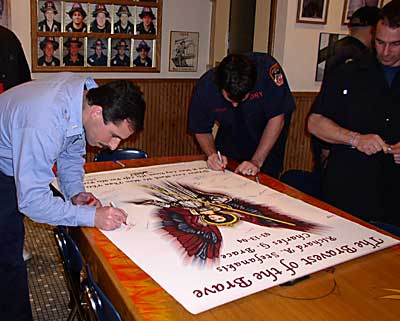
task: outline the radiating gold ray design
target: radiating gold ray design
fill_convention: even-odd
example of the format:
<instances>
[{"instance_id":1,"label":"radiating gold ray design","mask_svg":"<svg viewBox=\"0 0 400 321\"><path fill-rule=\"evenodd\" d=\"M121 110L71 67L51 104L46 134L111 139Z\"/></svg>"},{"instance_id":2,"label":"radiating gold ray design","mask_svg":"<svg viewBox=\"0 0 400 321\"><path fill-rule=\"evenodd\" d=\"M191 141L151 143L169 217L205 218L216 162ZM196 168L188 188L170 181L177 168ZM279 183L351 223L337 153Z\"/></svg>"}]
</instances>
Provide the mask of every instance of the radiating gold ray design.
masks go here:
<instances>
[{"instance_id":1,"label":"radiating gold ray design","mask_svg":"<svg viewBox=\"0 0 400 321\"><path fill-rule=\"evenodd\" d=\"M400 294L400 289L391 289L386 288L382 289L385 290L391 292L399 293L399 294L389 295L381 297L379 298L384 299L389 299L400 300Z\"/></svg>"}]
</instances>

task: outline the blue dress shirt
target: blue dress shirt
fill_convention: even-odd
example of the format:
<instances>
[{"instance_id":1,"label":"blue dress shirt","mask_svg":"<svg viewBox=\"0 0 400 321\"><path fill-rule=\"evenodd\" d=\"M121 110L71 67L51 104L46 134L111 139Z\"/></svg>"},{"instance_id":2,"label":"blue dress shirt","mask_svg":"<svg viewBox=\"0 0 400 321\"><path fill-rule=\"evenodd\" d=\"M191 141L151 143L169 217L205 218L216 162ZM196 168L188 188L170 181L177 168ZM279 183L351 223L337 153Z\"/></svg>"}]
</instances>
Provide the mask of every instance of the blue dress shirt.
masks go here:
<instances>
[{"instance_id":1,"label":"blue dress shirt","mask_svg":"<svg viewBox=\"0 0 400 321\"><path fill-rule=\"evenodd\" d=\"M47 78L34 81L17 86L0 95L0 171L6 175L14 177L16 186L19 210L34 221L56 225L81 226L93 226L96 208L92 206L76 206L71 203L70 198L79 193L85 191L83 180L84 173L85 135L82 123L82 104L84 86L93 88L93 81L74 74L62 72ZM52 168L56 162L59 186L66 199L65 203L61 198L54 197L48 185L55 179Z\"/></svg>"}]
</instances>

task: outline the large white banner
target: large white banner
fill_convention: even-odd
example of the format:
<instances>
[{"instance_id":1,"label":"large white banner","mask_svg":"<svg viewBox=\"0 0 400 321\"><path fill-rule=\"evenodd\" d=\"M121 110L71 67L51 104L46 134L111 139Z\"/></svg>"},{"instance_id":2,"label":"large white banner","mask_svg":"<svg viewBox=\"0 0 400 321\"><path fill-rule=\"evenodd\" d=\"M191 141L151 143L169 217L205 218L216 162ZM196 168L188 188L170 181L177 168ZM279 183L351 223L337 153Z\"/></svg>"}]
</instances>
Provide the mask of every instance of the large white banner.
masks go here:
<instances>
[{"instance_id":1,"label":"large white banner","mask_svg":"<svg viewBox=\"0 0 400 321\"><path fill-rule=\"evenodd\" d=\"M127 169L85 175L85 186L105 204L113 202L129 214L127 224L115 231L103 232L110 240L190 312L195 314L248 295L399 243L394 239L293 198L230 172L217 172L207 169L205 161L183 163Z\"/></svg>"}]
</instances>

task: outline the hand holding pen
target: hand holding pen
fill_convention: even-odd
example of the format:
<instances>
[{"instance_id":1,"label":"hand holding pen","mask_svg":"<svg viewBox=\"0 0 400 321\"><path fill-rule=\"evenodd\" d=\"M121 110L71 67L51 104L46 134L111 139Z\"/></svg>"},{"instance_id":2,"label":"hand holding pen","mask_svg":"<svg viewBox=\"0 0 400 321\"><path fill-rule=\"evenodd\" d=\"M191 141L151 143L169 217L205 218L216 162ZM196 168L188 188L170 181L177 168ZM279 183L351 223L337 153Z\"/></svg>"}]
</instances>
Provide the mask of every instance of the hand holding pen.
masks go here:
<instances>
[{"instance_id":1,"label":"hand holding pen","mask_svg":"<svg viewBox=\"0 0 400 321\"><path fill-rule=\"evenodd\" d=\"M126 224L127 217L127 213L123 210L119 208L117 208L114 202L110 202L110 206L106 206L96 209L95 220L95 226L101 229L106 230L113 230L119 228L122 224Z\"/></svg>"},{"instance_id":2,"label":"hand holding pen","mask_svg":"<svg viewBox=\"0 0 400 321\"><path fill-rule=\"evenodd\" d=\"M222 172L223 171L225 171L225 165L223 159L219 150L217 152L218 159L221 165Z\"/></svg>"},{"instance_id":3,"label":"hand holding pen","mask_svg":"<svg viewBox=\"0 0 400 321\"><path fill-rule=\"evenodd\" d=\"M207 164L210 169L220 171L224 171L226 167L228 162L226 157L221 155L221 154L218 150L218 152L212 154L208 156L207 163Z\"/></svg>"}]
</instances>

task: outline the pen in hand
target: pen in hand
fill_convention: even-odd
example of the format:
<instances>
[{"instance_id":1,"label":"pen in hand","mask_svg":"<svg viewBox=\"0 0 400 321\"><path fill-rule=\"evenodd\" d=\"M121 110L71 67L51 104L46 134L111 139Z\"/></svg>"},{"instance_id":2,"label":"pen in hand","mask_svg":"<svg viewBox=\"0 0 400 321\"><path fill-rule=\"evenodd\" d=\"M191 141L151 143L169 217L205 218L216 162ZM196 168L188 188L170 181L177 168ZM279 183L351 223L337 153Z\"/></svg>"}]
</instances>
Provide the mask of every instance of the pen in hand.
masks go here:
<instances>
[{"instance_id":1,"label":"pen in hand","mask_svg":"<svg viewBox=\"0 0 400 321\"><path fill-rule=\"evenodd\" d=\"M221 167L223 172L225 171L225 166L223 165L223 161L220 151L217 151L218 158L220 163L221 163Z\"/></svg>"},{"instance_id":2,"label":"pen in hand","mask_svg":"<svg viewBox=\"0 0 400 321\"><path fill-rule=\"evenodd\" d=\"M112 201L109 202L111 203L109 203L112 208L117 208L116 204ZM125 224L123 225L127 225L127 222L125 221L121 223Z\"/></svg>"}]
</instances>

